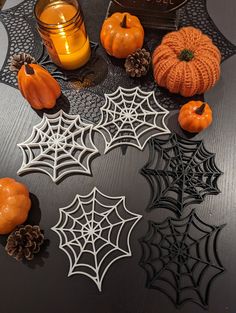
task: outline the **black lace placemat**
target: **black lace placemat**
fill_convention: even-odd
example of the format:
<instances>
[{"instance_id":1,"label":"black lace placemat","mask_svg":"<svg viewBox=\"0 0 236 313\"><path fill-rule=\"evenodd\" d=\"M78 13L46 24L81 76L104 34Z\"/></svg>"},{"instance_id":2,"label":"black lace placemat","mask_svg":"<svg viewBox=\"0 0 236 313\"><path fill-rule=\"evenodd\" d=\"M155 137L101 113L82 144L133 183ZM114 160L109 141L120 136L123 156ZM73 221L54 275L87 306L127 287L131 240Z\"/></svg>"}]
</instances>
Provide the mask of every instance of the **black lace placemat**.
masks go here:
<instances>
[{"instance_id":1,"label":"black lace placemat","mask_svg":"<svg viewBox=\"0 0 236 313\"><path fill-rule=\"evenodd\" d=\"M51 62L38 34L33 14L33 10L36 0L25 0L24 2L10 9L0 12L0 20L3 24L7 32L9 44L6 59L0 72L0 82L4 83L13 87L17 88L17 80L15 74L9 71L9 64L11 56L16 53L23 52L29 53L55 77L60 82L63 92L63 97L61 97L55 110L62 108L65 112L73 114L79 114L84 118L92 122L97 123L100 118L100 109L104 104L104 94L113 92L120 86L127 88L140 87L145 91L155 91L156 97L161 104L169 110L178 108L181 105L189 100L179 95L170 94L166 89L157 86L154 81L151 71L146 77L138 79L131 79L126 74L123 65L123 61L117 60L108 56L104 50L99 44L91 43L92 47L92 56L90 61L84 68L74 71L64 71L58 68ZM223 36L209 16L206 5L206 0L191 0L188 4L181 9L181 26L192 25L201 29L205 33L212 37L213 41L217 45L221 52L223 61L236 53L236 47L232 44ZM161 40L165 32L146 30L145 46L152 51ZM203 95L192 97L195 99L203 99Z\"/></svg>"}]
</instances>

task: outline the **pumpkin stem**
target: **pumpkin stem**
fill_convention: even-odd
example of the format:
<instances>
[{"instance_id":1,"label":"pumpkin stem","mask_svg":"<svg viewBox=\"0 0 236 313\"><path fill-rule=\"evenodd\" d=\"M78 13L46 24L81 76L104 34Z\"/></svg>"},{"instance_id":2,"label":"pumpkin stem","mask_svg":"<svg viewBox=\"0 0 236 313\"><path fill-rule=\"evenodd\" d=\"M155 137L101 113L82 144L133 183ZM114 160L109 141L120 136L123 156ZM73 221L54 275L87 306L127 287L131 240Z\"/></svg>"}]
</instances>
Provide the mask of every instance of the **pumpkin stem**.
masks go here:
<instances>
[{"instance_id":1,"label":"pumpkin stem","mask_svg":"<svg viewBox=\"0 0 236 313\"><path fill-rule=\"evenodd\" d=\"M179 56L179 58L181 61L185 61L187 62L191 61L194 57L194 54L191 50L185 49L183 50L182 50Z\"/></svg>"},{"instance_id":2,"label":"pumpkin stem","mask_svg":"<svg viewBox=\"0 0 236 313\"><path fill-rule=\"evenodd\" d=\"M29 64L25 64L26 74L31 75L35 74L34 73L34 70Z\"/></svg>"},{"instance_id":3,"label":"pumpkin stem","mask_svg":"<svg viewBox=\"0 0 236 313\"><path fill-rule=\"evenodd\" d=\"M122 21L120 25L122 28L127 28L127 15L125 14Z\"/></svg>"},{"instance_id":4,"label":"pumpkin stem","mask_svg":"<svg viewBox=\"0 0 236 313\"><path fill-rule=\"evenodd\" d=\"M199 108L195 110L195 112L196 114L201 115L203 114L205 109L206 103L204 102Z\"/></svg>"}]
</instances>

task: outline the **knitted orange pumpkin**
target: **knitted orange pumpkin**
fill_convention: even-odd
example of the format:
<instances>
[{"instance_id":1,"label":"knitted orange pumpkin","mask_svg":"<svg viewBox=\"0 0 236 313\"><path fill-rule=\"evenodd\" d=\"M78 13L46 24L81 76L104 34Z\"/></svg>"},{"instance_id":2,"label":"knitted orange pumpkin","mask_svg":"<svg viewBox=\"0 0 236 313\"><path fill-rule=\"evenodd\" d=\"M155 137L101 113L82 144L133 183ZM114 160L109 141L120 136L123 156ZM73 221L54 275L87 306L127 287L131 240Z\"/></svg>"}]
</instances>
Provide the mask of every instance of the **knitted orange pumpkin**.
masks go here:
<instances>
[{"instance_id":1,"label":"knitted orange pumpkin","mask_svg":"<svg viewBox=\"0 0 236 313\"><path fill-rule=\"evenodd\" d=\"M189 97L197 94L201 94L205 92L215 85L220 76L220 69L221 55L217 47L213 44L211 39L199 30L193 27L186 27L168 34L163 39L161 45L157 47L153 54L153 66L155 81L161 86L166 88L173 93L179 93L185 97Z\"/></svg>"}]
</instances>

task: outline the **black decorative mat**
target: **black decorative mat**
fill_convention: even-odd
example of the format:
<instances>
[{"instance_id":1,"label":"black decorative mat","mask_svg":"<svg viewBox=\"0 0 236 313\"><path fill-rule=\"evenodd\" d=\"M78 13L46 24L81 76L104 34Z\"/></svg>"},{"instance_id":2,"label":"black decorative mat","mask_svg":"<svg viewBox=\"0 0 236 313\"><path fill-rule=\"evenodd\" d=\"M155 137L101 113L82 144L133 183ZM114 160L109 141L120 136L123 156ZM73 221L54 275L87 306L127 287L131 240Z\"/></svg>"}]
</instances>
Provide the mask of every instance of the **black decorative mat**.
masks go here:
<instances>
[{"instance_id":1,"label":"black decorative mat","mask_svg":"<svg viewBox=\"0 0 236 313\"><path fill-rule=\"evenodd\" d=\"M158 208L162 208L172 210L179 218L184 210L188 205L193 204L201 203L207 195L216 194L220 193L217 184L217 180L222 173L217 167L215 163L215 155L206 149L202 141L194 141L182 138L176 134L172 134L165 139L153 139L149 141L150 153L149 159L147 163L141 171L148 181L151 188L151 200L148 207L148 211Z\"/></svg>"},{"instance_id":2,"label":"black decorative mat","mask_svg":"<svg viewBox=\"0 0 236 313\"><path fill-rule=\"evenodd\" d=\"M137 79L130 79L126 74L123 67L123 61L117 60L108 56L99 44L92 44L93 51L91 61L83 68L73 72L60 70L51 62L37 32L33 15L33 8L36 0L25 0L20 4L10 9L6 10L0 12L0 20L4 25L8 35L9 43L6 59L0 73L0 81L13 87L17 88L17 80L15 74L9 71L9 63L11 56L16 53L23 52L29 53L36 58L38 62L51 72L54 77L58 79L62 87L64 96L60 99L58 107L71 114L80 114L82 118L88 119L92 122L97 123L100 118L100 108L104 103L104 94L113 92L120 86L127 88L140 87L145 91L149 91L154 90L158 101L169 110L178 108L181 105L189 100L178 95L173 95L166 90L157 86L154 82L151 71L145 78ZM215 43L219 48L222 54L222 59L224 60L236 53L236 47L227 40L219 31L211 19L207 11L206 4L206 0L191 0L186 6L181 9L181 26L192 25L199 28L212 37ZM147 30L145 46L152 51L161 40L165 32ZM203 95L194 97L194 99L202 99Z\"/></svg>"},{"instance_id":3,"label":"black decorative mat","mask_svg":"<svg viewBox=\"0 0 236 313\"><path fill-rule=\"evenodd\" d=\"M187 217L180 219L167 218L164 222L160 223L149 221L149 229L145 236L140 241L142 248L142 257L140 263L141 267L145 270L147 275L146 287L158 290L166 295L175 305L178 308L186 302L193 302L205 309L208 307L210 290L213 280L220 274L224 272L224 268L218 256L217 249L217 242L219 233L224 226L212 226L205 223L199 218L193 210Z\"/></svg>"}]
</instances>

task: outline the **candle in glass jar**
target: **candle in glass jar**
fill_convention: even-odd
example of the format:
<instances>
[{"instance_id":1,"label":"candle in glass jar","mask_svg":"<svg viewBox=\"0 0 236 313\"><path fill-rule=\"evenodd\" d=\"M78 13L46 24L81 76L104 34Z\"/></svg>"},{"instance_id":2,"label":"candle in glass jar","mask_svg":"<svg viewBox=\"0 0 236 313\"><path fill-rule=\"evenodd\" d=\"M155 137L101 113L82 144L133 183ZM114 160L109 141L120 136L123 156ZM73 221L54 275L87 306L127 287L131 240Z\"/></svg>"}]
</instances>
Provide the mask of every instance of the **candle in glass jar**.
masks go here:
<instances>
[{"instance_id":1,"label":"candle in glass jar","mask_svg":"<svg viewBox=\"0 0 236 313\"><path fill-rule=\"evenodd\" d=\"M39 31L51 58L56 64L68 70L72 70L80 67L87 63L90 57L90 46L88 36L87 36L83 19L80 15L78 17L78 8L66 1L57 1L53 2L49 2L38 16L39 23ZM49 25L48 26L45 31L45 25Z\"/></svg>"}]
</instances>

